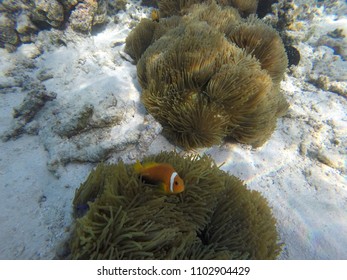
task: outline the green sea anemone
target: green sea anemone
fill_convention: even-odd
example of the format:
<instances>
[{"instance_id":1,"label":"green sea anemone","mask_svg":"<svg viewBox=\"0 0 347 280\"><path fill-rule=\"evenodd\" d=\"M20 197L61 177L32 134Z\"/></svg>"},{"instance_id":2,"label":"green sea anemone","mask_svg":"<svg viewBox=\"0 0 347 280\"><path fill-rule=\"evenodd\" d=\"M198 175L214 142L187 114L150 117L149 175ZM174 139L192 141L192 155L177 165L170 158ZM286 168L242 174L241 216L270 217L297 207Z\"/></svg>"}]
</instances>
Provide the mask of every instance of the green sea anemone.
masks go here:
<instances>
[{"instance_id":1,"label":"green sea anemone","mask_svg":"<svg viewBox=\"0 0 347 280\"><path fill-rule=\"evenodd\" d=\"M172 142L186 149L191 149L219 144L225 139L231 139L257 147L263 145L270 137L276 126L277 119L286 112L288 105L279 88L279 84L283 77L288 64L286 53L281 39L275 30L253 16L243 20L233 7L220 7L213 1L210 5L204 4L191 6L184 17L177 16L150 23L146 21L140 23L127 38L126 51L136 45L136 51L127 51L137 62L137 73L139 82L143 90L141 98L148 112L154 116L163 126L163 132ZM155 28L148 32L150 39L144 39L145 45L139 44L143 31L148 23Z\"/></svg>"},{"instance_id":2,"label":"green sea anemone","mask_svg":"<svg viewBox=\"0 0 347 280\"><path fill-rule=\"evenodd\" d=\"M158 24L154 21L147 19L142 19L139 24L138 24L136 29L135 32L131 32L126 39L126 43L125 52L129 54L136 62L138 61L142 54L152 42L153 38L154 32Z\"/></svg>"},{"instance_id":3,"label":"green sea anemone","mask_svg":"<svg viewBox=\"0 0 347 280\"><path fill-rule=\"evenodd\" d=\"M256 12L258 4L258 0L225 0L221 2L225 2L228 3L232 6L238 9L238 10L243 16L247 16Z\"/></svg>"},{"instance_id":4,"label":"green sea anemone","mask_svg":"<svg viewBox=\"0 0 347 280\"><path fill-rule=\"evenodd\" d=\"M237 9L230 6L226 6L222 7L213 2L209 4L204 3L190 6L190 8L186 10L186 17L190 20L206 21L210 26L214 28L223 33L228 32L231 28L239 23L242 19Z\"/></svg>"},{"instance_id":5,"label":"green sea anemone","mask_svg":"<svg viewBox=\"0 0 347 280\"><path fill-rule=\"evenodd\" d=\"M121 162L115 165L100 164L89 176L76 192L73 204L77 218L75 228L71 240L71 258L76 259L274 259L280 251L280 247L274 219L265 199L258 192L248 190L239 179L219 169L209 156L189 156L184 158L173 152L163 152L157 155L146 157L143 161L165 162L171 164L185 181L186 190L178 195L165 195L155 185L151 185L142 180L134 171L133 165L127 165ZM88 207L87 213L81 215L78 210L87 203Z\"/></svg>"},{"instance_id":6,"label":"green sea anemone","mask_svg":"<svg viewBox=\"0 0 347 280\"><path fill-rule=\"evenodd\" d=\"M174 0L158 0L158 5L161 17L169 17L173 15L182 15L184 12L184 10L195 4L204 2L204 0L178 0L180 1Z\"/></svg>"},{"instance_id":7,"label":"green sea anemone","mask_svg":"<svg viewBox=\"0 0 347 280\"><path fill-rule=\"evenodd\" d=\"M226 7L232 7L237 9L242 16L247 16L251 14L256 12L258 4L258 0L219 0L215 1L211 0L158 0L158 5L161 17L169 17L173 15L181 15L186 14L191 7L196 4L213 4L217 3L221 6Z\"/></svg>"},{"instance_id":8,"label":"green sea anemone","mask_svg":"<svg viewBox=\"0 0 347 280\"><path fill-rule=\"evenodd\" d=\"M233 27L227 32L226 37L229 39L239 47L243 49L248 53L256 57L260 62L262 69L266 69L268 73L276 84L279 84L283 77L288 65L288 60L284 45L280 36L273 28L254 16L252 16L243 22L239 22L237 26Z\"/></svg>"}]
</instances>

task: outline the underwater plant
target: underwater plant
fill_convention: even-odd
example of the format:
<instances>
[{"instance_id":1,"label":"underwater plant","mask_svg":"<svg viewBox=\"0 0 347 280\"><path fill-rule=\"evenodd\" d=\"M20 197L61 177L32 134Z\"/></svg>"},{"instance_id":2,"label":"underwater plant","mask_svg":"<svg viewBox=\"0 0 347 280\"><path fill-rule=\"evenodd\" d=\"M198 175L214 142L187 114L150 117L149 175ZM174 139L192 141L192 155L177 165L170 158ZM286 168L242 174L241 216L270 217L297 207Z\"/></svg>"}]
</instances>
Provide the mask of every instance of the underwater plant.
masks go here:
<instances>
[{"instance_id":1,"label":"underwater plant","mask_svg":"<svg viewBox=\"0 0 347 280\"><path fill-rule=\"evenodd\" d=\"M147 110L163 127L163 133L174 143L187 149L210 146L221 143L225 139L231 139L257 147L263 145L275 130L277 118L286 112L288 105L278 86L284 75L288 62L284 46L278 33L271 27L252 16L246 19L242 19L235 8L229 7L220 7L214 1L211 5L203 4L192 6L186 16L160 19L158 23L145 19L128 35L125 51L137 61L137 73L139 82L143 90L141 98ZM145 40L142 36L143 29L149 25L153 26ZM146 41L146 45L141 44L141 40Z\"/></svg>"},{"instance_id":2,"label":"underwater plant","mask_svg":"<svg viewBox=\"0 0 347 280\"><path fill-rule=\"evenodd\" d=\"M147 182L134 170L134 165L121 163L111 165L99 164L77 191L73 203L77 219L71 239L71 259L274 259L281 252L274 218L266 201L258 192L248 190L239 179L221 170L209 156L189 156L184 158L173 152L162 152L157 155L149 156L143 159L143 162L167 163L172 165L184 181L185 190L178 194L165 194L157 186Z\"/></svg>"}]
</instances>

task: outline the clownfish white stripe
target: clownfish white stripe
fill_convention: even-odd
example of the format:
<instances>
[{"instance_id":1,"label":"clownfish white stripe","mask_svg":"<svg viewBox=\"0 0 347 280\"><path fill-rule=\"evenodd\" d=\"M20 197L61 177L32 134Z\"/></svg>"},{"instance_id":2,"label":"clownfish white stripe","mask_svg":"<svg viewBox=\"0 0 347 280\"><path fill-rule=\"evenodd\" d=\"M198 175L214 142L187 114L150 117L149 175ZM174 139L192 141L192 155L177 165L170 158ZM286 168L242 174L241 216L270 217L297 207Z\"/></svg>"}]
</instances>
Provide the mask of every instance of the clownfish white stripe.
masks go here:
<instances>
[{"instance_id":1,"label":"clownfish white stripe","mask_svg":"<svg viewBox=\"0 0 347 280\"><path fill-rule=\"evenodd\" d=\"M170 179L170 192L173 193L174 191L174 181L175 177L179 174L177 172L173 172Z\"/></svg>"}]
</instances>

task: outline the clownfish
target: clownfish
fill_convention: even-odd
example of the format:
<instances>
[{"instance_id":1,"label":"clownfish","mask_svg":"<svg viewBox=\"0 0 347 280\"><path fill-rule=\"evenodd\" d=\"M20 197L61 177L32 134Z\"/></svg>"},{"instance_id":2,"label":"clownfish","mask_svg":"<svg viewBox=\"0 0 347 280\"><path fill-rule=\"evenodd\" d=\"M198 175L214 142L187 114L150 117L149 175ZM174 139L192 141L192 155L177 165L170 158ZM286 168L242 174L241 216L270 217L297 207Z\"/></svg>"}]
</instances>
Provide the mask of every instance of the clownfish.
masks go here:
<instances>
[{"instance_id":1,"label":"clownfish","mask_svg":"<svg viewBox=\"0 0 347 280\"><path fill-rule=\"evenodd\" d=\"M165 193L176 194L184 191L184 183L182 179L171 165L166 163L161 163L149 162L142 164L138 161L134 165L134 169L136 173L140 174L144 179L152 183L158 184Z\"/></svg>"}]
</instances>

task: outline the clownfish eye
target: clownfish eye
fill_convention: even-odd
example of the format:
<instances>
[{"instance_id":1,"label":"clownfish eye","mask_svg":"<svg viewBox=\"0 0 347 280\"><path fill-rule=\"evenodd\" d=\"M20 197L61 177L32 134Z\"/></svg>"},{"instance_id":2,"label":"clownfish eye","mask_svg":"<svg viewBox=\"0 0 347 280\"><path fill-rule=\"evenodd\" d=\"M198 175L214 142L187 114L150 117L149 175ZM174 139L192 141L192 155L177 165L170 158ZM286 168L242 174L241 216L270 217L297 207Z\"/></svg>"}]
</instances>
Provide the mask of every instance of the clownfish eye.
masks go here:
<instances>
[{"instance_id":1,"label":"clownfish eye","mask_svg":"<svg viewBox=\"0 0 347 280\"><path fill-rule=\"evenodd\" d=\"M175 185L178 185L178 183L179 182L175 181Z\"/></svg>"}]
</instances>

